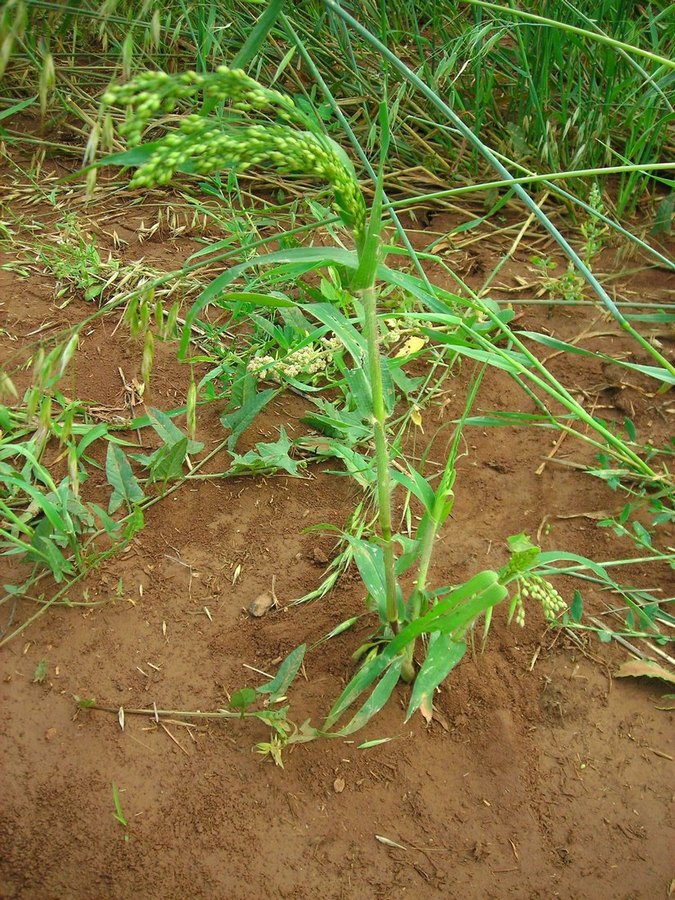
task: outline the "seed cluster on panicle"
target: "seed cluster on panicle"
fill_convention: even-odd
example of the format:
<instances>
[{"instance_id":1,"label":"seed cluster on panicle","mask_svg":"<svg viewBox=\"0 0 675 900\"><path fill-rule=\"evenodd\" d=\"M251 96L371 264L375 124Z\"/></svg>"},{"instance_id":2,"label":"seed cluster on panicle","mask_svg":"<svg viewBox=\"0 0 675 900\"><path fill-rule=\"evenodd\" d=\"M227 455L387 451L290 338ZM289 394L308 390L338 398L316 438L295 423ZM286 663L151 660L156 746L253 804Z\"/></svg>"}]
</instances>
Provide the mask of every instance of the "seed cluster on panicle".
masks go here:
<instances>
[{"instance_id":1,"label":"seed cluster on panicle","mask_svg":"<svg viewBox=\"0 0 675 900\"><path fill-rule=\"evenodd\" d=\"M525 613L524 600L530 600L541 604L546 619L550 621L554 620L558 614L566 610L568 606L557 590L544 578L533 573L528 573L518 577L518 592L512 600L509 615L509 619L513 618L518 626L525 626Z\"/></svg>"},{"instance_id":2,"label":"seed cluster on panicle","mask_svg":"<svg viewBox=\"0 0 675 900\"><path fill-rule=\"evenodd\" d=\"M308 344L293 351L283 358L278 358L268 355L257 355L250 360L246 370L260 380L270 380L279 382L284 378L294 379L301 376L312 377L325 372L335 353L342 349L342 343L338 337L334 336L315 343Z\"/></svg>"},{"instance_id":3,"label":"seed cluster on panicle","mask_svg":"<svg viewBox=\"0 0 675 900\"><path fill-rule=\"evenodd\" d=\"M172 113L180 101L194 98L199 93L218 102L229 102L232 109L242 112L272 110L279 118L305 126L308 121L289 96L271 89L265 88L241 70L221 66L211 73L199 73L190 71L175 75L160 71L149 71L140 74L125 84L113 85L104 94L103 101L105 105L125 105L129 107L129 116L121 131L132 146L140 144L142 132L152 118Z\"/></svg>"},{"instance_id":4,"label":"seed cluster on panicle","mask_svg":"<svg viewBox=\"0 0 675 900\"><path fill-rule=\"evenodd\" d=\"M522 596L541 603L544 613L547 619L553 619L560 612L564 611L567 607L567 605L559 593L550 583L540 576L530 573L524 581L521 591Z\"/></svg>"},{"instance_id":5,"label":"seed cluster on panicle","mask_svg":"<svg viewBox=\"0 0 675 900\"><path fill-rule=\"evenodd\" d=\"M194 113L183 117L178 128L161 138L147 161L140 165L131 181L131 187L146 188L169 183L176 171L184 167L199 174L206 174L228 167L243 171L253 166L270 167L283 174L306 175L329 183L334 191L336 209L345 225L352 230L358 242L365 233L366 206L351 164L339 146L323 134L310 130L311 122L296 106L291 98L277 91L265 88L241 71L222 66L212 73L187 72L173 77L164 72L145 72L126 84L113 86L104 95L103 101L105 105L123 104L128 106L127 119L121 130L131 146L139 145L144 130L152 118L173 113L180 101L192 99L201 91L204 97L230 103L229 110L245 114L266 111L275 115L278 121L264 121L258 124L245 124L238 120L223 121Z\"/></svg>"}]
</instances>

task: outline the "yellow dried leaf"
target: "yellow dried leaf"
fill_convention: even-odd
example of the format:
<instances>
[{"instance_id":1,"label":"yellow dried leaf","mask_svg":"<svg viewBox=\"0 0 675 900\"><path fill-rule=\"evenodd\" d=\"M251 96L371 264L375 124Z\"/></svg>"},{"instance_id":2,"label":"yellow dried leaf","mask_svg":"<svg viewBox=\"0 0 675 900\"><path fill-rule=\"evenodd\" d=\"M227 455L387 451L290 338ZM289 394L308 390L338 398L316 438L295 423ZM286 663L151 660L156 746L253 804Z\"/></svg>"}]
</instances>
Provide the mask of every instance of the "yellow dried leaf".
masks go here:
<instances>
[{"instance_id":1,"label":"yellow dried leaf","mask_svg":"<svg viewBox=\"0 0 675 900\"><path fill-rule=\"evenodd\" d=\"M420 350L426 343L426 339L419 336L415 336L413 335L408 338L400 349L396 352L395 357L398 358L406 357L412 355Z\"/></svg>"},{"instance_id":2,"label":"yellow dried leaf","mask_svg":"<svg viewBox=\"0 0 675 900\"><path fill-rule=\"evenodd\" d=\"M411 412L411 419L414 424L424 433L422 422L422 417L419 409L415 405Z\"/></svg>"},{"instance_id":3,"label":"yellow dried leaf","mask_svg":"<svg viewBox=\"0 0 675 900\"><path fill-rule=\"evenodd\" d=\"M644 676L652 678L658 678L671 684L675 684L675 674L654 662L639 660L629 660L621 665L615 676L616 677L639 677Z\"/></svg>"}]
</instances>

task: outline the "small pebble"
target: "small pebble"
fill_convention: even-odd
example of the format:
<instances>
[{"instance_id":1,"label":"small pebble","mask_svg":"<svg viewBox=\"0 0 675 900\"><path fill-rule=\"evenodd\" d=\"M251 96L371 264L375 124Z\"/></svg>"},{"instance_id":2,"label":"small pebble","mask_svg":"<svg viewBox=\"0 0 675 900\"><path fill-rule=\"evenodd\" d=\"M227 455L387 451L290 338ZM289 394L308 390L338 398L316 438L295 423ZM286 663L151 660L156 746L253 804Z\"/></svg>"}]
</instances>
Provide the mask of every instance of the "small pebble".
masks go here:
<instances>
[{"instance_id":1,"label":"small pebble","mask_svg":"<svg viewBox=\"0 0 675 900\"><path fill-rule=\"evenodd\" d=\"M252 617L262 617L274 606L276 602L275 598L271 592L267 591L259 595L252 601L247 610Z\"/></svg>"}]
</instances>

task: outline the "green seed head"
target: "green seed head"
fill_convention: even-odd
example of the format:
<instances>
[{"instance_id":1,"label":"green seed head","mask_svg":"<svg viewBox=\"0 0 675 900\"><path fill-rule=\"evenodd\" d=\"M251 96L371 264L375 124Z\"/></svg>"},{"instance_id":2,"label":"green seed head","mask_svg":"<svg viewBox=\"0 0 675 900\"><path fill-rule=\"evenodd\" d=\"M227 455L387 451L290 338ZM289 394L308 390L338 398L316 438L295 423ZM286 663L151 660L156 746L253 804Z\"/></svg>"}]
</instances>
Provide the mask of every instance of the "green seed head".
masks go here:
<instances>
[{"instance_id":1,"label":"green seed head","mask_svg":"<svg viewBox=\"0 0 675 900\"><path fill-rule=\"evenodd\" d=\"M326 136L313 130L313 124L295 105L290 97L262 86L242 71L221 66L215 72L204 74L188 72L173 77L163 72L145 72L126 84L113 86L106 92L103 103L107 105L122 104L128 106L127 119L121 129L132 146L140 143L143 131L154 117L173 113L178 103L187 99L194 101L200 90L205 98L230 103L230 118L225 122L194 114L183 117L177 130L160 139L150 158L138 168L131 181L131 187L142 188L168 184L177 170L185 168L200 174L207 174L227 167L242 171L254 166L272 168L283 174L302 175L328 182L333 189L336 209L345 225L353 231L358 243L365 233L366 207L352 164L339 146ZM242 124L237 114L254 112L276 117L278 121L267 120L259 124Z\"/></svg>"}]
</instances>

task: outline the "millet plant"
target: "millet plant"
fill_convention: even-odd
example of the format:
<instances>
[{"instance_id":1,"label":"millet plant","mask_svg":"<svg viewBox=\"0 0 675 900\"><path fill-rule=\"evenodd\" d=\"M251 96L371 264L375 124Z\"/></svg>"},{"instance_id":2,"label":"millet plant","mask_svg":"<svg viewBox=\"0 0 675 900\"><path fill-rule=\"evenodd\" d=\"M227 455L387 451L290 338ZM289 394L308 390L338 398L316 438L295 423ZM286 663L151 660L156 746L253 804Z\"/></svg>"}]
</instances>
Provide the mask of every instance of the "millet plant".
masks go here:
<instances>
[{"instance_id":1,"label":"millet plant","mask_svg":"<svg viewBox=\"0 0 675 900\"><path fill-rule=\"evenodd\" d=\"M385 703L399 680L413 684L407 716L421 707L430 709L434 691L465 654L467 633L483 615L488 628L492 609L511 595L509 617L522 624L524 596L540 602L547 616L554 616L565 605L551 585L533 572L542 556L523 534L510 540L511 560L501 571L484 570L461 585L430 586L430 568L438 535L454 505L453 487L462 421L458 427L444 471L436 486L400 454L395 468L388 424L396 401L386 354L386 323L378 308L378 284L399 276L385 266L382 238L382 179L387 150L386 110L381 109L382 150L379 177L372 205L368 210L353 167L345 153L286 95L263 87L240 70L221 67L212 73L170 76L162 72L146 72L124 85L112 87L103 98L106 105L127 105L127 119L122 129L133 148L113 158L116 163L138 166L130 186L144 188L169 183L177 171L207 174L228 167L240 172L251 167L269 167L278 173L313 178L330 186L336 212L353 239L354 249L317 247L273 252L232 268L214 280L188 312L181 350L187 352L191 326L202 309L248 266L285 262L339 268L351 301L350 315L325 303L302 307L335 333L365 380L373 445L372 472L378 528L372 537L347 535L370 602L380 619L379 631L354 654L360 666L318 730L307 725L290 737L286 728L277 727L277 743L265 747L277 758L280 740L305 740L318 735L345 735L363 726ZM486 363L490 345L482 336L495 323L483 323L480 335L441 295L417 292L427 307L422 317L427 325L459 329L469 356ZM398 484L420 502L423 514L413 538L394 532L393 495ZM177 129L143 146L142 133L153 117L167 117L188 101L196 103L201 92L203 111L180 118ZM277 678L287 685L301 664L304 646L291 653ZM369 690L369 696L348 724L335 731L336 724L358 697ZM237 697L237 706L245 712L257 696L255 691ZM481 378L476 379L468 393L465 418L471 407ZM203 114L219 107L218 116ZM415 653L420 638L424 653ZM257 692L270 693L269 684ZM272 295L266 305L276 304Z\"/></svg>"}]
</instances>

